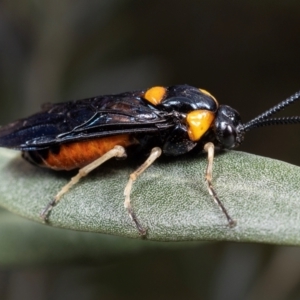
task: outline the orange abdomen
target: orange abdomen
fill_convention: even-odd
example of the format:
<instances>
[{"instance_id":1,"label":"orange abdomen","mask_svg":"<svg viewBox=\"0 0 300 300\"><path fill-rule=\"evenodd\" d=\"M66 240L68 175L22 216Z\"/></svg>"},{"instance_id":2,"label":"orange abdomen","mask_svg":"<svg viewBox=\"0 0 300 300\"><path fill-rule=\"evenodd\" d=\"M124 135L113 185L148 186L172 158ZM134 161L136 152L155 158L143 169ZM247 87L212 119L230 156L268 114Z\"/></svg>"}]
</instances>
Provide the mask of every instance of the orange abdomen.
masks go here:
<instances>
[{"instance_id":1,"label":"orange abdomen","mask_svg":"<svg viewBox=\"0 0 300 300\"><path fill-rule=\"evenodd\" d=\"M41 157L44 166L57 170L70 170L83 167L100 157L107 152L113 148L117 145L123 146L125 148L137 142L131 136L123 134L125 135L120 135L100 138L83 141L62 144L59 146L59 150L54 153L50 149L46 157Z\"/></svg>"}]
</instances>

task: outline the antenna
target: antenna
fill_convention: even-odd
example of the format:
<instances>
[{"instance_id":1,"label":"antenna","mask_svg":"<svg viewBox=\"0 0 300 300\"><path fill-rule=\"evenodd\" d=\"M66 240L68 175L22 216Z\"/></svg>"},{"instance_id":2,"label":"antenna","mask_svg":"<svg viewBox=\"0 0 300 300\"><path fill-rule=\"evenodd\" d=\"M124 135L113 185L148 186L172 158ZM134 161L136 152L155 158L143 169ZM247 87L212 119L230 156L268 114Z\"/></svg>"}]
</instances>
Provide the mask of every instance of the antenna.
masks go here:
<instances>
[{"instance_id":1,"label":"antenna","mask_svg":"<svg viewBox=\"0 0 300 300\"><path fill-rule=\"evenodd\" d=\"M265 126L277 125L294 124L299 124L300 122L300 116L295 116L279 118L267 118L278 112L282 110L286 107L292 104L298 100L300 100L300 91L299 91L294 94L285 100L276 105L250 121L244 125L244 131L248 131L252 129L253 128Z\"/></svg>"}]
</instances>

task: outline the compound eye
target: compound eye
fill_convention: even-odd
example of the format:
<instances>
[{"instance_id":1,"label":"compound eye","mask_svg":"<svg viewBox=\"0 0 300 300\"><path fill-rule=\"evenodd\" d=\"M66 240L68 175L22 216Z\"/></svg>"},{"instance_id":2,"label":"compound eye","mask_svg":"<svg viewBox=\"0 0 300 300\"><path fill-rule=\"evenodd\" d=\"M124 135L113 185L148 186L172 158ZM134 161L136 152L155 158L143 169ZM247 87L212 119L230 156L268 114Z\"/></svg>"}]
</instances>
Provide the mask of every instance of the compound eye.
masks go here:
<instances>
[{"instance_id":1,"label":"compound eye","mask_svg":"<svg viewBox=\"0 0 300 300\"><path fill-rule=\"evenodd\" d=\"M229 125L227 125L224 130L223 133L223 145L227 148L231 148L235 146L236 140L236 133L233 127Z\"/></svg>"},{"instance_id":2,"label":"compound eye","mask_svg":"<svg viewBox=\"0 0 300 300\"><path fill-rule=\"evenodd\" d=\"M243 138L242 127L241 121L239 115L235 110L228 106L222 105L219 108L217 116L215 121L215 125L216 137L222 146L229 149L238 146L241 142Z\"/></svg>"}]
</instances>

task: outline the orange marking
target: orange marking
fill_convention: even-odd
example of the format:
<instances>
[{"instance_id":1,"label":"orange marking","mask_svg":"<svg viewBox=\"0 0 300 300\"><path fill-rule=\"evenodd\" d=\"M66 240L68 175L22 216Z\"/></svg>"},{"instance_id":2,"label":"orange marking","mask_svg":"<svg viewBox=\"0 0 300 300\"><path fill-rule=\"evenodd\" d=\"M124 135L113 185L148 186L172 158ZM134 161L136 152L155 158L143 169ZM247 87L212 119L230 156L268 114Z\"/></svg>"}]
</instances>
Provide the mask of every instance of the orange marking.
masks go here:
<instances>
[{"instance_id":1,"label":"orange marking","mask_svg":"<svg viewBox=\"0 0 300 300\"><path fill-rule=\"evenodd\" d=\"M218 107L218 102L214 96L210 94L207 90L203 89L199 89L202 93L210 97L214 100Z\"/></svg>"},{"instance_id":2,"label":"orange marking","mask_svg":"<svg viewBox=\"0 0 300 300\"><path fill-rule=\"evenodd\" d=\"M136 143L136 140L125 134L121 135L107 137L77 142L62 144L60 146L60 151L56 154L49 151L49 156L45 159L43 159L45 166L57 170L70 170L84 167L110 150L115 146L118 145L125 147Z\"/></svg>"},{"instance_id":3,"label":"orange marking","mask_svg":"<svg viewBox=\"0 0 300 300\"><path fill-rule=\"evenodd\" d=\"M160 104L164 98L165 94L166 94L166 90L165 88L160 86L155 86L157 87L153 87L147 90L144 96L145 99L151 103L151 104L156 105Z\"/></svg>"},{"instance_id":4,"label":"orange marking","mask_svg":"<svg viewBox=\"0 0 300 300\"><path fill-rule=\"evenodd\" d=\"M215 117L215 115L213 112L205 110L197 110L190 112L187 116L186 120L188 125L188 134L191 141L198 141L207 131L211 125Z\"/></svg>"}]
</instances>

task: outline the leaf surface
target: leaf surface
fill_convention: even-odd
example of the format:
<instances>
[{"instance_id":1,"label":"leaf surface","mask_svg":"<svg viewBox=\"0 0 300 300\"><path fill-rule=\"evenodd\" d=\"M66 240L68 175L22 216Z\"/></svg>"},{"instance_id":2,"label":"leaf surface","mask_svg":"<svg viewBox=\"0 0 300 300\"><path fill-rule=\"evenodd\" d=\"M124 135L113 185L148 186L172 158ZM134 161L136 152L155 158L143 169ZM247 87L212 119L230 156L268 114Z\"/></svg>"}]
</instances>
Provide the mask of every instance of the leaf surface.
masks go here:
<instances>
[{"instance_id":1,"label":"leaf surface","mask_svg":"<svg viewBox=\"0 0 300 300\"><path fill-rule=\"evenodd\" d=\"M299 190L300 168L280 161L235 151L227 151L214 157L213 184L221 200L231 216L238 222L236 228L229 228L225 218L208 193L204 178L206 166L206 156L202 155L157 161L134 183L131 198L133 207L142 225L148 229L146 239L161 241L221 240L300 245L300 195ZM103 233L134 238L141 238L123 206L124 197L123 192L130 173L138 166L137 162L125 161L109 161L83 179L66 194L52 211L49 217L49 225L76 230ZM41 223L39 215L41 211L57 192L76 172L56 172L31 165L22 159L19 153L11 150L0 149L0 205L12 212Z\"/></svg>"}]
</instances>

